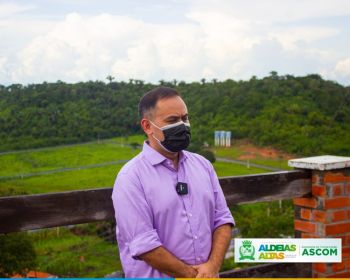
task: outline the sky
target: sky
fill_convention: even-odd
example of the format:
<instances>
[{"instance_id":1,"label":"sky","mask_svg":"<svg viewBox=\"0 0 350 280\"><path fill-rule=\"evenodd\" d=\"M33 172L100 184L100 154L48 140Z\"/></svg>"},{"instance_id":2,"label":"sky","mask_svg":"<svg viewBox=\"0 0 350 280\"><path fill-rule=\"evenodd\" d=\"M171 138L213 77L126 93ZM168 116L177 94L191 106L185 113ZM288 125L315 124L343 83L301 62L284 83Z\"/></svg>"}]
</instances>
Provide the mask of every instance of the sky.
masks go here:
<instances>
[{"instance_id":1,"label":"sky","mask_svg":"<svg viewBox=\"0 0 350 280\"><path fill-rule=\"evenodd\" d=\"M279 75L289 74L299 76L316 73L326 79L333 80L346 86L350 86L350 0L187 0L110 0L60 0L4 1L0 0L0 84L7 85L14 83L26 84L61 81L72 83L81 81L96 80L106 81L107 75L112 75L117 81L133 79L137 79L155 83L161 80L198 81L202 79L232 80L247 80L254 76L261 78L268 75L272 71L277 71Z\"/></svg>"}]
</instances>

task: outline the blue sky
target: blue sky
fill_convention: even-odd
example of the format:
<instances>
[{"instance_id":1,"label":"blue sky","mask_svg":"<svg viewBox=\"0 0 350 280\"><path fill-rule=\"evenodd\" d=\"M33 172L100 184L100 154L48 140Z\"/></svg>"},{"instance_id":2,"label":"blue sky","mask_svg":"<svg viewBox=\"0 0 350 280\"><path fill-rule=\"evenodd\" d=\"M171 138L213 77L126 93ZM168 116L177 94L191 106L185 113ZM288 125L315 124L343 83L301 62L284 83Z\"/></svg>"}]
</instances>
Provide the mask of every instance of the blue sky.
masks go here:
<instances>
[{"instance_id":1,"label":"blue sky","mask_svg":"<svg viewBox=\"0 0 350 280\"><path fill-rule=\"evenodd\" d=\"M119 1L85 1L81 0L63 1L0 1L0 84L53 82L59 80L70 82L93 80L105 80L107 75L115 76L117 80L139 79L152 82L162 80L172 80L197 81L202 78L223 80L228 78L245 80L254 76L263 77L273 70L281 74L303 75L316 73L345 85L350 85L350 1L344 0L243 0L143 1L139 0Z\"/></svg>"}]
</instances>

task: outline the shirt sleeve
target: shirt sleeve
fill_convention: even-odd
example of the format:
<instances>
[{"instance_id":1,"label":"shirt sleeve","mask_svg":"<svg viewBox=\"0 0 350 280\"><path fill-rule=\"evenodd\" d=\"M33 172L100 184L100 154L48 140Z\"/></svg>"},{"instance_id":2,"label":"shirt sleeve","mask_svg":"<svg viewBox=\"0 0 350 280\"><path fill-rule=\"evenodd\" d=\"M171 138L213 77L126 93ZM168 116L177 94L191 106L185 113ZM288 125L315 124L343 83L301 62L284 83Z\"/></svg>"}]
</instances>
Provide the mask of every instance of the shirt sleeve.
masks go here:
<instances>
[{"instance_id":1,"label":"shirt sleeve","mask_svg":"<svg viewBox=\"0 0 350 280\"><path fill-rule=\"evenodd\" d=\"M214 226L214 230L220 226L226 224L230 224L235 227L235 222L230 210L227 205L227 203L223 192L221 187L216 173L211 163L209 162L208 161L209 166L210 178L213 188L215 200Z\"/></svg>"},{"instance_id":2,"label":"shirt sleeve","mask_svg":"<svg viewBox=\"0 0 350 280\"><path fill-rule=\"evenodd\" d=\"M143 189L140 183L135 182L137 178L133 178L127 173L119 173L116 179L112 195L113 204L115 212L115 216L117 225L117 238L119 243L121 242L128 247L131 255L135 259L139 259L138 256L162 245L157 232L153 227L153 214L146 200Z\"/></svg>"}]
</instances>

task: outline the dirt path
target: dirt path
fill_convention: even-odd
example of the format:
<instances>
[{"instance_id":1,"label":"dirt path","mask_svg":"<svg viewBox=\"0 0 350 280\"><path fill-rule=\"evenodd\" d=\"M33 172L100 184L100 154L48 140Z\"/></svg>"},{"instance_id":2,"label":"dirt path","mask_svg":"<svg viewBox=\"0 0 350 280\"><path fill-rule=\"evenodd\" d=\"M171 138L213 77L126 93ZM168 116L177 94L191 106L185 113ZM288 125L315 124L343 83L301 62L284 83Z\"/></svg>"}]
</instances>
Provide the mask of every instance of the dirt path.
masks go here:
<instances>
[{"instance_id":1,"label":"dirt path","mask_svg":"<svg viewBox=\"0 0 350 280\"><path fill-rule=\"evenodd\" d=\"M238 140L235 145L236 146L244 153L242 155L237 158L240 160L255 159L259 157L269 159L282 159L287 160L296 157L292 155L281 151L272 147L259 147L252 144L249 141L245 140Z\"/></svg>"}]
</instances>

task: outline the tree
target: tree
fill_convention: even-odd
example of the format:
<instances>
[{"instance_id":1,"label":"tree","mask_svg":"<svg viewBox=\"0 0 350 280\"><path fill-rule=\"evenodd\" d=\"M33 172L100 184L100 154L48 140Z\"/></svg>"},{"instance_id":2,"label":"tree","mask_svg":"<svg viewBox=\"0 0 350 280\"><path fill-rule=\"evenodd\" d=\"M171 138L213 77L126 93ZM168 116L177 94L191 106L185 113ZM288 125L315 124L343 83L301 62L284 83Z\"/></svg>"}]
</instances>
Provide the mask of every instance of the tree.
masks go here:
<instances>
[{"instance_id":1,"label":"tree","mask_svg":"<svg viewBox=\"0 0 350 280\"><path fill-rule=\"evenodd\" d=\"M296 153L300 156L314 155L324 153L350 155L350 147L346 139L350 139L350 89L331 81L323 80L319 75L310 75L303 77L295 77L291 75L279 76L274 70L270 76L260 79L253 76L250 80L237 82L233 80L219 81L214 80L188 83L181 81L158 81L163 85L177 88L183 97L189 109L193 147L200 150L205 142L212 144L214 130L230 130L237 138L248 138L255 144L274 146L287 152ZM93 81L70 84L61 82L36 84L27 86L16 84L0 88L0 151L30 148L80 142L133 134L143 133L138 123L137 106L141 96L158 85L135 80L128 82L112 82L114 77L108 75L109 85L99 81Z\"/></svg>"},{"instance_id":2,"label":"tree","mask_svg":"<svg viewBox=\"0 0 350 280\"><path fill-rule=\"evenodd\" d=\"M110 82L108 83L112 83L112 82L115 78L113 76L109 75L105 78Z\"/></svg>"}]
</instances>

